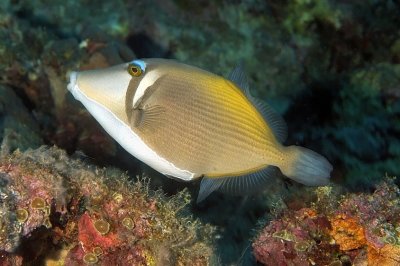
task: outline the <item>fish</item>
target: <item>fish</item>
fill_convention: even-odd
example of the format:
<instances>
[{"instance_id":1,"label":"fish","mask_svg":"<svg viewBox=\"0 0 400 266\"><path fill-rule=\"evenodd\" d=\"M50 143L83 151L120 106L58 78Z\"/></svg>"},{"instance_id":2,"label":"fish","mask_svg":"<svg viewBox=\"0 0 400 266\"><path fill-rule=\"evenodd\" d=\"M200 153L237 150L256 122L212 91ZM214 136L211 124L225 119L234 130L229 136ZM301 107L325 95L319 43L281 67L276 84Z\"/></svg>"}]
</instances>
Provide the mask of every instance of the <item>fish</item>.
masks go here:
<instances>
[{"instance_id":1,"label":"fish","mask_svg":"<svg viewBox=\"0 0 400 266\"><path fill-rule=\"evenodd\" d=\"M299 183L310 186L322 186L328 184L333 167L326 158L311 150L300 146L287 146L283 145L287 137L287 126L282 117L268 105L250 94L248 78L239 64L226 78L206 70L170 59L149 59L138 59L125 63L105 68L70 73L70 79L67 87L76 100L80 101L83 105L111 137L129 153L149 166L168 177L185 181L201 179L197 202L201 202L216 190L236 195L244 195L267 188L271 181L281 174Z\"/></svg>"}]
</instances>

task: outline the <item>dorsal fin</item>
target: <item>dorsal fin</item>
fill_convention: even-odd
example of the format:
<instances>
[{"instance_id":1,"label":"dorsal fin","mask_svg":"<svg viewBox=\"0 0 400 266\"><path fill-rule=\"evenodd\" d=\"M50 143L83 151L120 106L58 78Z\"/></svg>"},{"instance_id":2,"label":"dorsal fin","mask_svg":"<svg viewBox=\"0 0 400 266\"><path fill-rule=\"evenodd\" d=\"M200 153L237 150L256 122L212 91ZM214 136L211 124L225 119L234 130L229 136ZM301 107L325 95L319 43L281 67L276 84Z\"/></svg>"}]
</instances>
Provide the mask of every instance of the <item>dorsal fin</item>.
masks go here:
<instances>
[{"instance_id":1,"label":"dorsal fin","mask_svg":"<svg viewBox=\"0 0 400 266\"><path fill-rule=\"evenodd\" d=\"M249 86L248 79L246 75L243 70L243 63L239 63L231 72L228 77L228 79L236 84L246 95L250 95L249 90Z\"/></svg>"},{"instance_id":2,"label":"dorsal fin","mask_svg":"<svg viewBox=\"0 0 400 266\"><path fill-rule=\"evenodd\" d=\"M197 202L200 202L210 195L214 191L218 190L228 194L237 195L243 195L255 193L265 189L266 186L272 182L271 180L276 177L279 172L277 167L273 166L268 166L261 170L248 174L239 176L217 177L210 178L206 176L202 179L198 196Z\"/></svg>"},{"instance_id":3,"label":"dorsal fin","mask_svg":"<svg viewBox=\"0 0 400 266\"><path fill-rule=\"evenodd\" d=\"M275 136L280 143L283 143L287 138L287 127L286 123L280 115L266 103L259 99L251 96L250 94L249 96L247 96L250 100L256 107L272 130Z\"/></svg>"},{"instance_id":4,"label":"dorsal fin","mask_svg":"<svg viewBox=\"0 0 400 266\"><path fill-rule=\"evenodd\" d=\"M243 70L242 64L240 64L234 68L230 74L228 78L233 82L243 91L246 96L254 105L261 114L273 132L278 141L282 143L286 140L287 136L287 126L285 122L282 117L267 104L260 100L254 97L250 93L248 80Z\"/></svg>"}]
</instances>

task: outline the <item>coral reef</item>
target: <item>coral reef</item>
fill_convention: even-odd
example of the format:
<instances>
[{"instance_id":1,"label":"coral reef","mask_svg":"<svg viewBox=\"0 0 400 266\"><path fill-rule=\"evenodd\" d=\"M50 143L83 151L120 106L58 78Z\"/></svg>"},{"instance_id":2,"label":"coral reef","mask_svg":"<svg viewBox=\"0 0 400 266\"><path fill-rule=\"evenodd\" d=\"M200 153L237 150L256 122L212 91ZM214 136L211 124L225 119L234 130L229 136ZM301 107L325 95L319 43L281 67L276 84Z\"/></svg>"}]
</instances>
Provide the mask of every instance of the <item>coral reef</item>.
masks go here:
<instances>
[{"instance_id":1,"label":"coral reef","mask_svg":"<svg viewBox=\"0 0 400 266\"><path fill-rule=\"evenodd\" d=\"M186 207L190 199L185 191L169 199L164 198L160 192L151 192L144 181L130 182L125 174L115 169L100 169L75 159L71 159L60 149L43 147L36 150L29 150L23 153L17 152L0 162L0 211L1 215L0 226L0 249L2 253L0 264L22 265L28 262L38 265L44 263L48 265L81 265L85 264L112 265L205 265L210 262L212 255L212 240L213 230L212 226L204 225L185 214Z\"/></svg>"},{"instance_id":2,"label":"coral reef","mask_svg":"<svg viewBox=\"0 0 400 266\"><path fill-rule=\"evenodd\" d=\"M339 200L332 193L332 189L328 187L317 189L318 199L311 207L299 209L295 211L288 209L277 219L273 220L262 230L257 238L253 243L254 254L258 262L268 265L400 265L400 190L394 183L394 179L389 179L377 187L373 194L363 193L342 195Z\"/></svg>"}]
</instances>

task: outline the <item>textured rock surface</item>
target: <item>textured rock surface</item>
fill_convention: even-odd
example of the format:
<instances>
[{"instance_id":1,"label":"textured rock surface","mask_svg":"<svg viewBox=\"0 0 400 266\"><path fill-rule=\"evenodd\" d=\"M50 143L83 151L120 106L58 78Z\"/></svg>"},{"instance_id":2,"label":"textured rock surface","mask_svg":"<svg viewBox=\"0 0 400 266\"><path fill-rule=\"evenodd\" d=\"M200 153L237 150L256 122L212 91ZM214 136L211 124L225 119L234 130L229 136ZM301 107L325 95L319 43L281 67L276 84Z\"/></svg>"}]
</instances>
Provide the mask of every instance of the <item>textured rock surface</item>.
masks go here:
<instances>
[{"instance_id":1,"label":"textured rock surface","mask_svg":"<svg viewBox=\"0 0 400 266\"><path fill-rule=\"evenodd\" d=\"M277 219L273 220L262 230L257 238L253 243L254 253L257 261L265 265L393 265L400 265L400 190L391 179L377 187L373 194L364 193L356 194L348 194L337 198L330 187L317 189L318 199L311 208L305 208L295 211L288 209Z\"/></svg>"},{"instance_id":2,"label":"textured rock surface","mask_svg":"<svg viewBox=\"0 0 400 266\"><path fill-rule=\"evenodd\" d=\"M0 226L0 249L2 253L0 264L16 260L16 265L31 263L38 265L49 262L65 265L92 264L105 265L206 265L213 259L212 246L213 228L203 224L187 215L187 205L190 200L185 192L168 200L159 192L151 192L144 181L129 182L126 175L115 169L100 169L70 158L60 149L43 147L36 150L30 150L23 153L18 152L0 161L0 211L1 215Z\"/></svg>"}]
</instances>

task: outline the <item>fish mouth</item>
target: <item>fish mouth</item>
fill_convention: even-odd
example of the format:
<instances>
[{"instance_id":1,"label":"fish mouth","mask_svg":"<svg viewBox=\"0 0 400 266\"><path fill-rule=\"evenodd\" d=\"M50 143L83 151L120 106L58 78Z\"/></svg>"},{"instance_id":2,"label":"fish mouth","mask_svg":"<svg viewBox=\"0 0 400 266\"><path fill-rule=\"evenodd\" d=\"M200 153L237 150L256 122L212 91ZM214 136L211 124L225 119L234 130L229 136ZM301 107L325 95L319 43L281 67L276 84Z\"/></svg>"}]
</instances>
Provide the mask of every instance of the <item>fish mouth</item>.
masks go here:
<instances>
[{"instance_id":1,"label":"fish mouth","mask_svg":"<svg viewBox=\"0 0 400 266\"><path fill-rule=\"evenodd\" d=\"M77 85L77 82L78 72L73 71L73 72L70 73L69 77L70 81L69 79L69 84L67 85L67 89L73 94L79 89Z\"/></svg>"}]
</instances>

